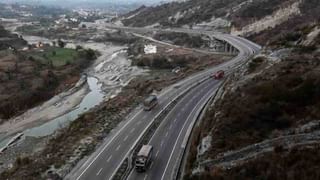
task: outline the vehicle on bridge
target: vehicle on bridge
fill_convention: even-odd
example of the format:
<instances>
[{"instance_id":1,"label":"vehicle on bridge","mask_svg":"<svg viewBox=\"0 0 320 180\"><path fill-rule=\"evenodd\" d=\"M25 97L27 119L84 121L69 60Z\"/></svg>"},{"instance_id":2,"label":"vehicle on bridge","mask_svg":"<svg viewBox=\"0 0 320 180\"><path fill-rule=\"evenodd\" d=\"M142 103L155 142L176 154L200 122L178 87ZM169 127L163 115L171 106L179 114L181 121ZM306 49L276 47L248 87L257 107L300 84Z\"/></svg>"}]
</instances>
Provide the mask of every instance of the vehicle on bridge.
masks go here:
<instances>
[{"instance_id":1,"label":"vehicle on bridge","mask_svg":"<svg viewBox=\"0 0 320 180\"><path fill-rule=\"evenodd\" d=\"M223 70L219 70L218 72L212 74L211 77L217 80L219 80L223 78L224 78L225 72Z\"/></svg>"},{"instance_id":2,"label":"vehicle on bridge","mask_svg":"<svg viewBox=\"0 0 320 180\"><path fill-rule=\"evenodd\" d=\"M150 145L143 145L139 152L138 153L135 162L135 168L137 172L145 172L150 164L151 162L153 151L153 147Z\"/></svg>"},{"instance_id":3,"label":"vehicle on bridge","mask_svg":"<svg viewBox=\"0 0 320 180\"><path fill-rule=\"evenodd\" d=\"M149 111L153 108L158 104L158 99L156 95L150 95L149 97L145 99L143 105L144 105L144 109L145 111Z\"/></svg>"}]
</instances>

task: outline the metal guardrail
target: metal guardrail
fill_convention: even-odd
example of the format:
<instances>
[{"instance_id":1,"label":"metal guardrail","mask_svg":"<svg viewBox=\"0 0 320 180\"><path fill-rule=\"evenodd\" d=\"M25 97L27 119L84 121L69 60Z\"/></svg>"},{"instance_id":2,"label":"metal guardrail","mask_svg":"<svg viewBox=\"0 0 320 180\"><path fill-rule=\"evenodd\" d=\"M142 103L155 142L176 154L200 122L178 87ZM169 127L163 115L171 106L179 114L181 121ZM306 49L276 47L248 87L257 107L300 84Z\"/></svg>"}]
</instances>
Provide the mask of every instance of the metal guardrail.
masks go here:
<instances>
[{"instance_id":1,"label":"metal guardrail","mask_svg":"<svg viewBox=\"0 0 320 180\"><path fill-rule=\"evenodd\" d=\"M143 132L134 144L134 145L127 154L126 157L117 170L117 171L111 179L116 180L122 180L127 178L127 177L130 173L133 167L132 160L134 159L134 155L137 150L139 146L142 146L142 143L147 140L145 138L149 136L147 136L149 132L149 131L153 129L152 127L159 121L162 121L165 117L166 114L170 112L171 108L175 106L178 101L179 100L184 97L187 93L195 87L207 80L210 78L206 77L201 80L194 83L182 92L172 100L157 114L155 118L152 119L148 126ZM122 166L125 166L124 164L126 160L130 159L131 157L131 163L126 166L126 172L122 172Z\"/></svg>"},{"instance_id":2,"label":"metal guardrail","mask_svg":"<svg viewBox=\"0 0 320 180\"><path fill-rule=\"evenodd\" d=\"M169 111L171 107L175 106L176 101L183 97L183 96L193 88L210 78L207 77L193 84L177 96L164 107L149 124L148 126L139 137L130 150L126 155L126 157L118 168L116 172L111 178L111 179L115 180L119 180L126 179L130 173L133 167L133 163L134 155L137 150L139 146L142 146L142 142L146 141L145 137L146 138L149 132L156 123L157 121L161 121L165 116ZM179 166L178 168L176 167L175 173L173 173L177 175L173 175L174 179L176 179L179 173L180 165L183 156L186 149L186 143L190 140L184 140L185 145L184 146L183 151L180 156L178 162ZM204 110L204 108L200 108L197 112L197 117L196 115L194 119L188 130L189 135L190 133L193 128L196 121L199 117L198 115ZM249 56L248 55L247 61L246 61L242 63L241 62L234 67L233 71L239 68L248 62L253 56L253 54ZM204 103L203 107L206 107L206 104L209 102L210 98ZM215 92L210 96L212 97ZM127 169L124 172L123 169ZM237 47L234 48L238 49ZM229 42L227 41L230 44Z\"/></svg>"},{"instance_id":3,"label":"metal guardrail","mask_svg":"<svg viewBox=\"0 0 320 180\"><path fill-rule=\"evenodd\" d=\"M191 132L193 129L197 120L200 119L202 119L202 117L201 117L205 111L208 107L209 102L210 102L215 99L222 87L224 87L226 81L224 81L220 87L213 93L212 94L208 100L204 103L203 107L199 109L194 119L194 120L193 124L192 122L187 132L188 135L185 136L189 138L184 139L181 149L181 154L180 152L179 157L174 169L175 169L171 179L175 180L183 178L181 176L181 164L186 152L187 148L187 144L189 143ZM245 59L248 59L243 62L236 63L231 72L231 70L227 72L227 76L232 74L237 70L248 63L254 56L254 54L252 54Z\"/></svg>"}]
</instances>

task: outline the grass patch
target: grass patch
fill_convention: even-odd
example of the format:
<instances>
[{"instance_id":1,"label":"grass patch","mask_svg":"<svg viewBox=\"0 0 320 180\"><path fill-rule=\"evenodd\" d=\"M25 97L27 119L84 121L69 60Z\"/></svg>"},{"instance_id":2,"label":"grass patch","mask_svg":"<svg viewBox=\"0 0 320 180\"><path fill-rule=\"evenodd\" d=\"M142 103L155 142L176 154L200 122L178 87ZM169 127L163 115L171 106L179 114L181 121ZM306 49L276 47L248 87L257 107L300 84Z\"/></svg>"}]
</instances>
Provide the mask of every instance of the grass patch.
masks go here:
<instances>
[{"instance_id":1,"label":"grass patch","mask_svg":"<svg viewBox=\"0 0 320 180\"><path fill-rule=\"evenodd\" d=\"M44 52L36 52L35 54L31 55L34 59L39 61L43 64L47 64L52 65L55 67L59 67L67 65L72 64L76 61L79 56L78 52L77 51L73 49L51 47L46 49L45 48Z\"/></svg>"}]
</instances>

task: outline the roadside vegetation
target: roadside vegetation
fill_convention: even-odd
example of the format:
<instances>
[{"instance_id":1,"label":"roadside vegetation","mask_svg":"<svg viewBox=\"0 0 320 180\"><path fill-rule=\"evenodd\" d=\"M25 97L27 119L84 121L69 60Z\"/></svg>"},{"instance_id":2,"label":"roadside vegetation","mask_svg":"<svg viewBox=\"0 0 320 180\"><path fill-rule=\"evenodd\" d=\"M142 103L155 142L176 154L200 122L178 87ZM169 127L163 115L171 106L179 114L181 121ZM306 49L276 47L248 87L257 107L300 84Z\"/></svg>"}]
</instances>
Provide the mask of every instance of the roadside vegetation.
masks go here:
<instances>
[{"instance_id":1,"label":"roadside vegetation","mask_svg":"<svg viewBox=\"0 0 320 180\"><path fill-rule=\"evenodd\" d=\"M152 69L148 75L143 75L134 79L115 97L90 110L89 112L83 114L66 128L62 129L49 139L44 149L37 153L18 158L12 168L5 171L0 175L0 179L18 179L22 177L33 177L30 179L44 179L48 178L59 179L63 178L76 164L80 160L85 156L90 155L104 138L108 135L110 131L114 128L135 108L141 103L143 99L151 93L156 91L160 91L164 88L184 78L193 73L198 71L225 61L229 60L230 56L213 56L196 54L180 49L176 49L175 53L166 53L170 55L170 63L178 62L178 60L185 62L185 66L181 65L180 71L173 72L172 70L175 66L166 67L161 65L162 62L153 57L159 56L171 48L163 46L157 45L158 50L156 54L144 54L143 49L134 47L143 47L151 42L140 42L144 44L135 44L130 47L129 51L134 63L142 57L138 55L143 53L143 56L147 56L154 61L155 67L150 64L144 64L143 67ZM52 52L48 51L50 58ZM134 51L138 49L142 51ZM55 48L57 51L59 48Z\"/></svg>"},{"instance_id":2,"label":"roadside vegetation","mask_svg":"<svg viewBox=\"0 0 320 180\"><path fill-rule=\"evenodd\" d=\"M257 57L252 60L248 65L248 69L244 72L238 72L236 76L231 77L225 89L225 94L215 104L214 108L207 111L202 123L199 127L195 128L192 139L187 166L188 172L185 179L198 179L199 175L192 175L191 171L197 167L197 163L208 158L213 160L220 157L225 153L243 148L266 140L284 136L288 134L300 133L293 130L320 118L320 87L320 72L319 35L311 39L308 35L315 30L316 25L313 24L302 28L294 29L286 33L277 40L279 41L274 40L271 47L274 49L279 48L289 48L293 49L289 55L278 62L269 62L274 65L267 66L269 60L267 56ZM312 145L303 145L299 146L292 144L291 148L284 150L281 148L281 144L274 144L274 152L263 155L243 163L244 164L234 164L234 167L230 169L223 169L219 167L209 167L200 174L200 179L292 179L293 177L297 179L315 179L319 178L317 159L319 152L319 142ZM198 152L202 139L208 135L212 137L209 150L199 157ZM261 73L252 75L252 72L262 71Z\"/></svg>"},{"instance_id":3,"label":"roadside vegetation","mask_svg":"<svg viewBox=\"0 0 320 180\"><path fill-rule=\"evenodd\" d=\"M209 37L207 37L199 35L190 35L186 33L181 33L172 32L168 33L158 33L154 35L154 38L160 41L168 42L179 46L191 48L208 48L210 42Z\"/></svg>"},{"instance_id":4,"label":"roadside vegetation","mask_svg":"<svg viewBox=\"0 0 320 180\"><path fill-rule=\"evenodd\" d=\"M37 45L42 47L36 47L36 45L29 45L28 51L17 50L28 46L15 43L11 44L11 41L4 44L0 42L0 46L8 46L7 48L0 51L0 115L1 123L9 119L14 116L24 112L24 111L33 107L44 101L49 99L56 94L71 87L77 82L83 69L87 67L96 56L95 51L88 49L77 49L79 50L67 49L62 47L54 47L40 43Z\"/></svg>"}]
</instances>

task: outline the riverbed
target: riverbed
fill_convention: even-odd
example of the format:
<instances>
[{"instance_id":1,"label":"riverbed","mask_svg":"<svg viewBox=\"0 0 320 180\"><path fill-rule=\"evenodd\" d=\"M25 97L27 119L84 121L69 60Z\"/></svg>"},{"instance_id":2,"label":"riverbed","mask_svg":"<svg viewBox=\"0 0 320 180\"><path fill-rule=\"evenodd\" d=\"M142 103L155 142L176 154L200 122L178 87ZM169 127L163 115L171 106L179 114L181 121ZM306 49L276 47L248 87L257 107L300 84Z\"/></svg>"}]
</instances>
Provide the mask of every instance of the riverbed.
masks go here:
<instances>
[{"instance_id":1,"label":"riverbed","mask_svg":"<svg viewBox=\"0 0 320 180\"><path fill-rule=\"evenodd\" d=\"M10 139L18 133L23 133L22 138L18 141L22 141L27 137L39 137L50 136L56 131L66 126L72 121L76 119L81 114L100 104L102 102L117 95L125 85L126 85L135 77L144 73L146 71L131 65L131 61L127 58L126 51L127 47L121 46L116 46L110 43L83 42L71 41L67 41L67 48L74 48L78 45L95 50L100 52L101 56L84 72L82 77L75 87L67 91L57 95L48 101L36 107L29 110L17 117L11 119L6 123L0 125L0 149L5 146ZM44 43L51 43L53 40L42 37L23 35L24 39L33 44L40 41Z\"/></svg>"}]
</instances>

